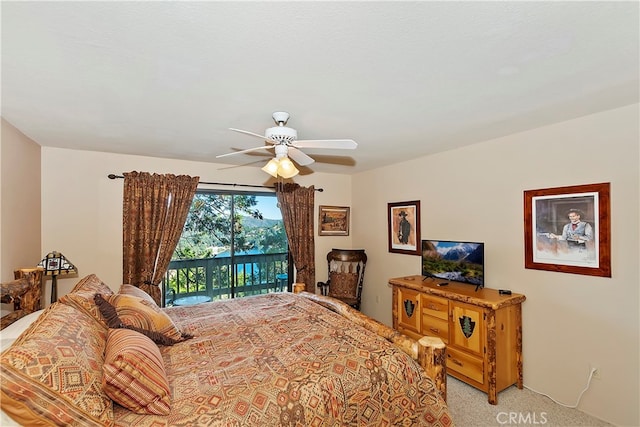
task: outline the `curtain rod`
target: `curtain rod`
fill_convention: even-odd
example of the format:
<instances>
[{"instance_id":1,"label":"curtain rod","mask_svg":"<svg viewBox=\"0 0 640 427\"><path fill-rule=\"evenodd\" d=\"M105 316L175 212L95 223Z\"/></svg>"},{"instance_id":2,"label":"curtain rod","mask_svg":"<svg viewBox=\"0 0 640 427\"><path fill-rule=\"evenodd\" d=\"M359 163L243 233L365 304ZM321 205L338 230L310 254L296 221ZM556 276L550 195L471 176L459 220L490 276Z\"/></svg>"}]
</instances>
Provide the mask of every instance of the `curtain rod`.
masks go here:
<instances>
[{"instance_id":1,"label":"curtain rod","mask_svg":"<svg viewBox=\"0 0 640 427\"><path fill-rule=\"evenodd\" d=\"M275 189L275 187L271 186L259 185L241 184L229 183L211 182L199 181L198 184L209 185L234 186L258 188L264 188ZM124 176L120 175L113 174L109 174L108 177L110 179L124 179ZM321 188L314 189L319 192L325 191Z\"/></svg>"}]
</instances>

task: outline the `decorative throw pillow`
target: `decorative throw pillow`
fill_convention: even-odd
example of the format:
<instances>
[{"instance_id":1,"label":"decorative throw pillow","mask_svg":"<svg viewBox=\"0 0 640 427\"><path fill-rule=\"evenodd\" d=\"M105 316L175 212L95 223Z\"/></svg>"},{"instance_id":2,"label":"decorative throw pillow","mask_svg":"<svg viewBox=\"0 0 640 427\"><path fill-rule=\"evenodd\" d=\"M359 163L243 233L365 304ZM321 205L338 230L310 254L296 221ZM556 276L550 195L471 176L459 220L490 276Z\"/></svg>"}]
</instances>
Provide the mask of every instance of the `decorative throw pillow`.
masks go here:
<instances>
[{"instance_id":1,"label":"decorative throw pillow","mask_svg":"<svg viewBox=\"0 0 640 427\"><path fill-rule=\"evenodd\" d=\"M148 293L137 287L133 285L127 284L122 284L118 292L120 294L133 296L144 300L156 306L157 305L153 298Z\"/></svg>"},{"instance_id":2,"label":"decorative throw pillow","mask_svg":"<svg viewBox=\"0 0 640 427\"><path fill-rule=\"evenodd\" d=\"M105 296L97 293L94 298L96 304L109 328L127 328L141 333L152 339L155 343L163 345L171 345L192 337L191 335L183 334L176 326L170 317L154 304L149 303L143 299L128 295L116 294Z\"/></svg>"},{"instance_id":3,"label":"decorative throw pillow","mask_svg":"<svg viewBox=\"0 0 640 427\"><path fill-rule=\"evenodd\" d=\"M90 274L80 280L73 288L70 293L82 293L94 295L95 293L108 294L113 294L113 290L94 274Z\"/></svg>"},{"instance_id":4,"label":"decorative throw pillow","mask_svg":"<svg viewBox=\"0 0 640 427\"><path fill-rule=\"evenodd\" d=\"M148 414L167 415L170 411L170 389L161 354L157 346L147 337L138 332L126 329L110 329L107 340L102 382L104 392L117 403L138 414Z\"/></svg>"},{"instance_id":5,"label":"decorative throw pillow","mask_svg":"<svg viewBox=\"0 0 640 427\"><path fill-rule=\"evenodd\" d=\"M99 293L106 296L113 294L113 290L98 278L95 274L91 274L80 280L74 287L71 292L59 298L59 302L74 307L87 313L98 321L106 328L107 326L98 309L94 301L95 294Z\"/></svg>"},{"instance_id":6,"label":"decorative throw pillow","mask_svg":"<svg viewBox=\"0 0 640 427\"><path fill-rule=\"evenodd\" d=\"M98 322L83 311L64 304L54 303L48 307L28 329L18 338L14 344L0 355L0 384L1 394L0 405L3 411L21 425L30 426L113 426L113 401L102 389L103 362L108 330L99 326Z\"/></svg>"}]
</instances>

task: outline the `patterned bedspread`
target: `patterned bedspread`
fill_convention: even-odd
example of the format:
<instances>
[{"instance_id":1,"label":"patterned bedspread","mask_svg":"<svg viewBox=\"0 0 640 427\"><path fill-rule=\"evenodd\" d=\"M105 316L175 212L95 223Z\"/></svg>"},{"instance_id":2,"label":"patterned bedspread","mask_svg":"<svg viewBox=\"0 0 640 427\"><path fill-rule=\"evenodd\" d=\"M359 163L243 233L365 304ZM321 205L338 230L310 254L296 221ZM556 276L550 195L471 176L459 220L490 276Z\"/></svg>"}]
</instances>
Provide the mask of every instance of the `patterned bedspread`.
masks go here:
<instances>
[{"instance_id":1,"label":"patterned bedspread","mask_svg":"<svg viewBox=\"0 0 640 427\"><path fill-rule=\"evenodd\" d=\"M449 426L453 425L449 412L431 380L410 357L382 338L350 322L341 316L303 297L287 292L203 304L194 306L166 308L167 312L184 332L194 335L193 339L161 349L172 392L172 410L169 416L136 415L115 405L116 426L130 426L354 426Z\"/></svg>"}]
</instances>

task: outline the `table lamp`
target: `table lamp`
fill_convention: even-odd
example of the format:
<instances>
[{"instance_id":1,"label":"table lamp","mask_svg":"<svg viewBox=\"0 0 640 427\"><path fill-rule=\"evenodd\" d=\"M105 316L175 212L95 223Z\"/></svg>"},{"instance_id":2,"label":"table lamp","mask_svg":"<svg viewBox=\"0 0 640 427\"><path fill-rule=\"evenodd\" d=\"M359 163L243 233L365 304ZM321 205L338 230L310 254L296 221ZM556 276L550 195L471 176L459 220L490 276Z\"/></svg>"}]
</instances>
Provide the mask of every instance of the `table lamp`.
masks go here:
<instances>
[{"instance_id":1,"label":"table lamp","mask_svg":"<svg viewBox=\"0 0 640 427\"><path fill-rule=\"evenodd\" d=\"M52 284L51 303L57 302L57 276L62 275L67 275L77 273L76 267L66 259L64 255L56 251L52 251L45 256L37 266L44 268L44 276L52 276Z\"/></svg>"}]
</instances>

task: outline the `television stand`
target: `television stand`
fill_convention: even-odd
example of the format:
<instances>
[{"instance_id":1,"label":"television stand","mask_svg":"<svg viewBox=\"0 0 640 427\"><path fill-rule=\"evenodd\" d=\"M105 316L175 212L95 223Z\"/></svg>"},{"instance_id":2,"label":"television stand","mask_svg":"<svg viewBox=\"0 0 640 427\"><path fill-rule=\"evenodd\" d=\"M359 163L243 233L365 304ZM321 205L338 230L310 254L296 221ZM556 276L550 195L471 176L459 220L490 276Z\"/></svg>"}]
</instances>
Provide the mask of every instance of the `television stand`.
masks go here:
<instances>
[{"instance_id":1,"label":"television stand","mask_svg":"<svg viewBox=\"0 0 640 427\"><path fill-rule=\"evenodd\" d=\"M393 327L400 332L415 339L425 336L438 336L446 343L446 368L448 374L487 393L489 403L497 405L497 393L515 383L519 389L523 388L522 341L522 319L521 304L527 298L521 294L501 295L498 290L481 287L473 291L473 285L452 281L446 286L438 287L439 279L424 280L422 275L391 278L388 283L393 287L392 309Z\"/></svg>"}]
</instances>

